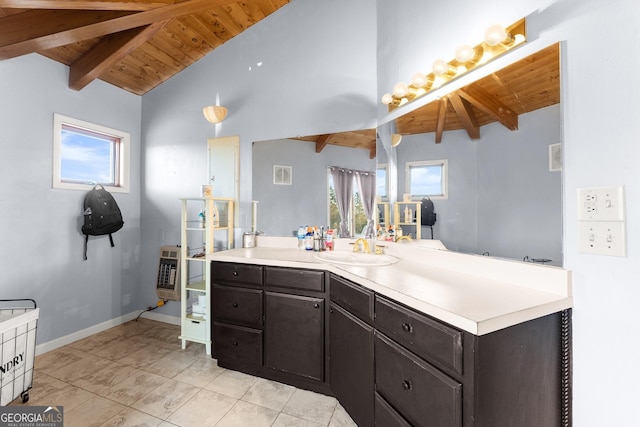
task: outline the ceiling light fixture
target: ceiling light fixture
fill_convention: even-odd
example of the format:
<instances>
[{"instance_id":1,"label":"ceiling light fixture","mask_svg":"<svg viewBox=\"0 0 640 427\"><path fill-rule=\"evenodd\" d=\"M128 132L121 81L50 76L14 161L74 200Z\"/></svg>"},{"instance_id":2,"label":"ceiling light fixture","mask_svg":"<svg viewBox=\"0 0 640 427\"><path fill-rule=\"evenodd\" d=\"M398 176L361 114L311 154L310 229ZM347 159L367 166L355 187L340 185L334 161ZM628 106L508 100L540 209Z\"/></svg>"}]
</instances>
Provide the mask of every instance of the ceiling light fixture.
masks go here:
<instances>
[{"instance_id":1,"label":"ceiling light fixture","mask_svg":"<svg viewBox=\"0 0 640 427\"><path fill-rule=\"evenodd\" d=\"M215 106L211 105L213 106L208 106L203 108L203 114L207 121L214 124L222 122L226 117L228 111L226 107L219 106Z\"/></svg>"},{"instance_id":2,"label":"ceiling light fixture","mask_svg":"<svg viewBox=\"0 0 640 427\"><path fill-rule=\"evenodd\" d=\"M484 41L475 46L462 45L457 48L453 59L448 62L442 58L434 61L431 72L427 74L421 72L415 73L411 80L410 85L400 82L394 85L392 92L384 94L381 99L382 103L391 111L398 107L414 100L444 85L462 75L498 57L512 49L526 42L526 23L524 18L507 27L495 24L486 29Z\"/></svg>"},{"instance_id":3,"label":"ceiling light fixture","mask_svg":"<svg viewBox=\"0 0 640 427\"><path fill-rule=\"evenodd\" d=\"M402 136L403 135L394 133L394 134L391 135L391 146L394 147L398 146L400 143L402 139Z\"/></svg>"}]
</instances>

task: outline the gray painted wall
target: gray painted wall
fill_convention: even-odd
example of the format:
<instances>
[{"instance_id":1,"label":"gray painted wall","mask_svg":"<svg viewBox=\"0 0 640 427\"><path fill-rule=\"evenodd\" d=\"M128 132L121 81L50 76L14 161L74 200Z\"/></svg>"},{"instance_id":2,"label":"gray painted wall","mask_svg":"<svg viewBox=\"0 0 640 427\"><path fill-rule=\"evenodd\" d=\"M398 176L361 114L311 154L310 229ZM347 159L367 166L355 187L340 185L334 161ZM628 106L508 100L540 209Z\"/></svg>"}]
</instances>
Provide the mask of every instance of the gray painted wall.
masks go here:
<instances>
[{"instance_id":1,"label":"gray painted wall","mask_svg":"<svg viewBox=\"0 0 640 427\"><path fill-rule=\"evenodd\" d=\"M141 98L97 80L79 92L68 89L68 67L34 54L0 62L0 116L1 124L0 143L4 159L0 172L0 229L4 272L0 278L0 298L34 298L41 309L36 342L43 343L132 312L142 306L139 296L140 260L140 140ZM123 229L114 234L115 247L111 248L107 237L92 237L88 246L88 260L83 262L83 236L80 231L80 218L85 191L52 189L53 113L58 113L101 125L126 131L131 134L131 192L127 194L118 193L114 195L123 213L125 224Z\"/></svg>"},{"instance_id":2,"label":"gray painted wall","mask_svg":"<svg viewBox=\"0 0 640 427\"><path fill-rule=\"evenodd\" d=\"M337 166L349 169L375 171L376 159L369 159L369 150L353 149L330 145L326 146L320 153L315 153L315 143L284 139L279 140L255 142L253 146L253 178L252 185L254 200L258 200L258 229L270 235L281 236L290 236L301 225L327 225L327 166ZM273 185L273 165L283 165L292 166L293 176L292 185Z\"/></svg>"}]
</instances>

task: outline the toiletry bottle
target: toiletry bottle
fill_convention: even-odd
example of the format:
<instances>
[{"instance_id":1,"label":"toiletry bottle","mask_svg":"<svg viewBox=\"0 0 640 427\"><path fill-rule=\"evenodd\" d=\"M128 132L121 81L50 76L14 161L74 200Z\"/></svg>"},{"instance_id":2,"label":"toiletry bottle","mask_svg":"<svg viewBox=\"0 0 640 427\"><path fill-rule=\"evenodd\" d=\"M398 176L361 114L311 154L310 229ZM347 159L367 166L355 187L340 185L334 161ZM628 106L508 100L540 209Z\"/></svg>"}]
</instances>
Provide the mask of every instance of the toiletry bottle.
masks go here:
<instances>
[{"instance_id":1,"label":"toiletry bottle","mask_svg":"<svg viewBox=\"0 0 640 427\"><path fill-rule=\"evenodd\" d=\"M298 246L298 250L299 249L305 250L305 241L304 243L306 233L306 229L304 226L300 226L297 233Z\"/></svg>"},{"instance_id":2,"label":"toiletry bottle","mask_svg":"<svg viewBox=\"0 0 640 427\"><path fill-rule=\"evenodd\" d=\"M326 250L332 251L334 246L333 237L334 230L332 229L328 229L326 233L326 237L325 244Z\"/></svg>"},{"instance_id":3,"label":"toiletry bottle","mask_svg":"<svg viewBox=\"0 0 640 427\"><path fill-rule=\"evenodd\" d=\"M313 228L311 227L307 227L307 232L305 236L305 249L308 250L313 250L313 237L314 239L313 232Z\"/></svg>"},{"instance_id":4,"label":"toiletry bottle","mask_svg":"<svg viewBox=\"0 0 640 427\"><path fill-rule=\"evenodd\" d=\"M203 210L201 210L198 216L199 224L200 228L205 228L205 211Z\"/></svg>"}]
</instances>

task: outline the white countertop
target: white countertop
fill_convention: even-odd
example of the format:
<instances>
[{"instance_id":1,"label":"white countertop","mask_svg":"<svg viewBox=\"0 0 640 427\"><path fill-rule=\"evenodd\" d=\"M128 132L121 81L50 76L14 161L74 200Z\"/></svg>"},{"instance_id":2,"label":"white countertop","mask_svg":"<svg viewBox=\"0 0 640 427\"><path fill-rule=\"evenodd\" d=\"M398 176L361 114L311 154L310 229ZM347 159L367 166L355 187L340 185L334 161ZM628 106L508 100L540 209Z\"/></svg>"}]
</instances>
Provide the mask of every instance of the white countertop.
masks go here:
<instances>
[{"instance_id":1,"label":"white countertop","mask_svg":"<svg viewBox=\"0 0 640 427\"><path fill-rule=\"evenodd\" d=\"M320 269L332 272L433 317L474 334L481 335L572 307L571 282L570 271L557 267L464 254L429 248L424 246L442 247L438 241L425 241L406 243L380 243L386 246L385 253L399 258L397 263L384 266L355 266L323 262L313 257L314 252L296 249L296 238L280 238L259 236L257 248L226 250L209 255L209 260L288 267ZM350 239L336 240L336 250L351 250Z\"/></svg>"}]
</instances>

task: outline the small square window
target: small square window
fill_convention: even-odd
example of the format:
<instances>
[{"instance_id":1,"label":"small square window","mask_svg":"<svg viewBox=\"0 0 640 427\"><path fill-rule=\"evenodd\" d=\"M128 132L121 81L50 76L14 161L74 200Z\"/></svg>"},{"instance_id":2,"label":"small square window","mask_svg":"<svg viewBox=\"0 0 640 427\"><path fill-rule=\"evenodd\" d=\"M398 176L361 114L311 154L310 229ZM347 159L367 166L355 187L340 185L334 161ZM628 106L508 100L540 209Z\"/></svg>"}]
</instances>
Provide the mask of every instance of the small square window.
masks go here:
<instances>
[{"instance_id":1,"label":"small square window","mask_svg":"<svg viewBox=\"0 0 640 427\"><path fill-rule=\"evenodd\" d=\"M406 187L409 191L413 200L419 200L425 197L436 198L447 198L447 160L438 160L434 161L407 162L405 171L406 175Z\"/></svg>"},{"instance_id":2,"label":"small square window","mask_svg":"<svg viewBox=\"0 0 640 427\"><path fill-rule=\"evenodd\" d=\"M97 182L114 192L129 192L129 163L130 137L128 133L108 128L61 115L54 114L54 145L53 188L84 190L90 190Z\"/></svg>"}]
</instances>

